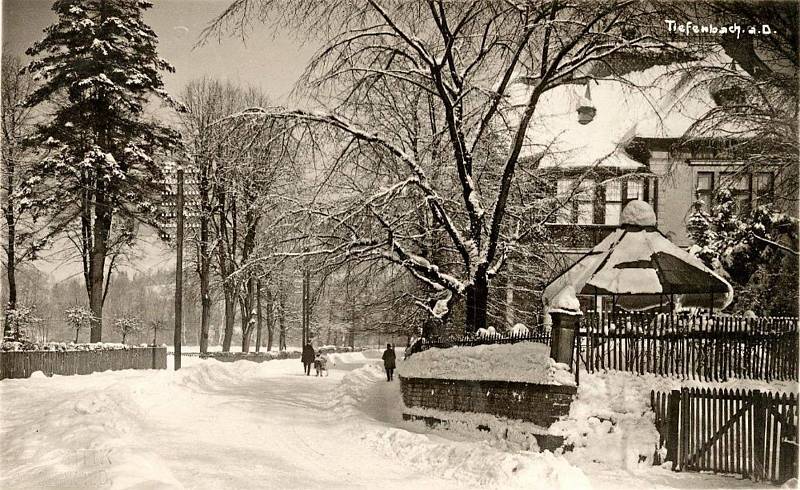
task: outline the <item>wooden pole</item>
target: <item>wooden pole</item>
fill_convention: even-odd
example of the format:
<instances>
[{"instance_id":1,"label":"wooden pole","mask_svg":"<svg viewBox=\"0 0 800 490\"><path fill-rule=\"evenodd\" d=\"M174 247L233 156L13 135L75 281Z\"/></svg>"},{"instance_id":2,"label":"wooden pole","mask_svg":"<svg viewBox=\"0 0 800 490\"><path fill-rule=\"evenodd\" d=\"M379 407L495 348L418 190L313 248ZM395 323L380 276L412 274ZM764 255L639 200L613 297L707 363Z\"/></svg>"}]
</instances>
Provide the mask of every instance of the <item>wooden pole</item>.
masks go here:
<instances>
[{"instance_id":1,"label":"wooden pole","mask_svg":"<svg viewBox=\"0 0 800 490\"><path fill-rule=\"evenodd\" d=\"M177 170L177 186L176 209L177 222L176 231L176 273L175 301L174 347L174 369L179 370L181 366L182 313L182 271L183 249L183 178L184 178L183 169L179 166Z\"/></svg>"},{"instance_id":2,"label":"wooden pole","mask_svg":"<svg viewBox=\"0 0 800 490\"><path fill-rule=\"evenodd\" d=\"M310 272L307 267L304 271L304 299L303 303L304 317L304 327L305 339L307 343L311 343L310 328L311 315L310 308Z\"/></svg>"},{"instance_id":3,"label":"wooden pole","mask_svg":"<svg viewBox=\"0 0 800 490\"><path fill-rule=\"evenodd\" d=\"M307 292L306 290L307 286L306 279L305 270L303 270L302 283L302 304L301 311L301 333L302 345L305 346L308 342L306 334L306 310Z\"/></svg>"},{"instance_id":4,"label":"wooden pole","mask_svg":"<svg viewBox=\"0 0 800 490\"><path fill-rule=\"evenodd\" d=\"M256 295L257 321L257 326L256 345L255 352L258 353L260 352L262 340L262 324L263 320L262 309L261 297L262 291L262 284L260 279L257 280Z\"/></svg>"}]
</instances>

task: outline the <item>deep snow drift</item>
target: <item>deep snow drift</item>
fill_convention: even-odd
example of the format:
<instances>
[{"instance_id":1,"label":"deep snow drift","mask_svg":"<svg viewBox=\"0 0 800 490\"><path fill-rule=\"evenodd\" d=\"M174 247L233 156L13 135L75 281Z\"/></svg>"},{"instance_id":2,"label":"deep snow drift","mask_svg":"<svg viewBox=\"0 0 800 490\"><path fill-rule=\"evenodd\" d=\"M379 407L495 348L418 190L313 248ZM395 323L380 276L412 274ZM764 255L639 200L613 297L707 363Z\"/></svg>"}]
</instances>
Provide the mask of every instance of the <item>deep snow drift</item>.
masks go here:
<instances>
[{"instance_id":1,"label":"deep snow drift","mask_svg":"<svg viewBox=\"0 0 800 490\"><path fill-rule=\"evenodd\" d=\"M398 382L386 383L376 353L338 354L329 378L303 377L299 360L225 363L186 357L181 371L121 371L52 378L36 375L29 379L0 381L0 488L222 488L368 488L437 489L482 487L497 488L671 488L752 486L750 482L708 475L671 472L657 467L635 466L630 470L610 459L595 463L578 455L539 453L498 441L496 435L426 429L421 423L401 422L402 404Z\"/></svg>"}]
</instances>

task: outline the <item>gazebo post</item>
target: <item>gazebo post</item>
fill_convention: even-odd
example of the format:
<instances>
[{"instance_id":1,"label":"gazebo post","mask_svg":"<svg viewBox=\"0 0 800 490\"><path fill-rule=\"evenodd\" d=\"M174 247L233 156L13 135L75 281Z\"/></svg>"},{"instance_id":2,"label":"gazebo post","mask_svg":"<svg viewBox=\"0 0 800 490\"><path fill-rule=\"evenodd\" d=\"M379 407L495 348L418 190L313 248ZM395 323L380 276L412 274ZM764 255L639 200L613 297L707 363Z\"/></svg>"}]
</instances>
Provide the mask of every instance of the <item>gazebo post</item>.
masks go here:
<instances>
[{"instance_id":1,"label":"gazebo post","mask_svg":"<svg viewBox=\"0 0 800 490\"><path fill-rule=\"evenodd\" d=\"M602 330L604 316L602 309L602 297L598 297L597 290L594 286L594 298L595 310L597 318L598 325Z\"/></svg>"}]
</instances>

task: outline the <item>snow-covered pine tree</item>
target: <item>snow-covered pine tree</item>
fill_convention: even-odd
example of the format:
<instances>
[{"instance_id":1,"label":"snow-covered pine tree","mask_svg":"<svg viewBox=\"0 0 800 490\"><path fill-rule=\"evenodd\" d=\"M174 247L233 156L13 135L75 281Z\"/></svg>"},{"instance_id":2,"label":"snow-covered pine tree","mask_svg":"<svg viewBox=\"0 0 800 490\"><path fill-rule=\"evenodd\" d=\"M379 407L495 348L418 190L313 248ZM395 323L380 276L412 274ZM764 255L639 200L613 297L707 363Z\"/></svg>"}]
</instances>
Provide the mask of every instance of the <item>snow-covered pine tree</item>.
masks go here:
<instances>
[{"instance_id":1,"label":"snow-covered pine tree","mask_svg":"<svg viewBox=\"0 0 800 490\"><path fill-rule=\"evenodd\" d=\"M41 208L50 210L53 224L65 233L78 248L82 258L86 288L93 317L90 341L100 341L102 333L102 311L113 261L133 241L135 221L155 222L155 200L159 195L162 173L156 155L173 147L178 141L177 133L145 116L145 105L152 100L174 103L164 90L161 72L175 70L156 53L157 36L141 17L152 4L139 0L58 0L52 6L59 20L45 29L45 37L28 49L27 54L36 58L28 68L42 83L28 100L26 105L50 107L52 116L39 127L33 143L49 148L49 156L37 163L37 171L42 177L36 188L27 190Z\"/></svg>"},{"instance_id":2,"label":"snow-covered pine tree","mask_svg":"<svg viewBox=\"0 0 800 490\"><path fill-rule=\"evenodd\" d=\"M737 211L735 200L728 189L724 188L715 193L713 205L707 214L697 203L687 225L687 231L698 248L696 255L708 265L725 275L732 283L736 293L734 302L730 307L735 311L752 310L763 315L797 315L797 305L797 220L779 211L770 203L758 205L749 212Z\"/></svg>"},{"instance_id":3,"label":"snow-covered pine tree","mask_svg":"<svg viewBox=\"0 0 800 490\"><path fill-rule=\"evenodd\" d=\"M698 200L693 204L694 210L688 220L686 225L688 234L698 249L695 253L708 267L713 267L714 260L718 258L714 245L717 239L716 233L712 228L710 217L706 211L702 208L704 204L702 200Z\"/></svg>"}]
</instances>

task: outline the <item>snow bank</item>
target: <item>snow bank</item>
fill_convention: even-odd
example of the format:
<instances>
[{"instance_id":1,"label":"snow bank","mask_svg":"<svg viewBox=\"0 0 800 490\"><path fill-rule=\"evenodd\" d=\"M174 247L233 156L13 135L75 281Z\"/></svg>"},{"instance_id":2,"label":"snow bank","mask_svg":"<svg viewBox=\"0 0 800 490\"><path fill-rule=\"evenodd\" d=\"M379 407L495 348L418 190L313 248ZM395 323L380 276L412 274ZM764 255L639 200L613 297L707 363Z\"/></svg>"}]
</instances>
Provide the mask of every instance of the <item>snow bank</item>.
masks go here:
<instances>
[{"instance_id":1,"label":"snow bank","mask_svg":"<svg viewBox=\"0 0 800 490\"><path fill-rule=\"evenodd\" d=\"M367 399L370 390L375 382L381 380L385 380L385 375L383 369L374 364L368 364L345 375L338 386L332 391L328 401L328 409L333 411L342 416L353 416L359 414L357 407Z\"/></svg>"},{"instance_id":2,"label":"snow bank","mask_svg":"<svg viewBox=\"0 0 800 490\"><path fill-rule=\"evenodd\" d=\"M479 380L495 380L514 381L543 384L574 385L574 379L567 365L554 362L549 356L550 347L544 344L532 342L522 342L513 344L490 344L471 347L455 347L443 349L434 348L415 354L398 365L398 374L403 377Z\"/></svg>"},{"instance_id":3,"label":"snow bank","mask_svg":"<svg viewBox=\"0 0 800 490\"><path fill-rule=\"evenodd\" d=\"M534 440L514 440L499 449L496 441L477 441L473 439L454 441L436 436L441 431L425 429L421 422L405 423L427 433L417 433L394 427L380 428L364 427L360 420L363 415L359 407L370 402L375 395L374 388L376 383L386 384L382 369L373 365L367 365L347 374L331 394L329 407L340 416L345 415L359 425L357 430L363 431L362 443L420 472L456 480L466 485L486 485L505 488L528 488L579 489L590 488L589 482L581 470L570 465L563 457L547 452L539 453ZM463 425L455 424L456 431L474 437L475 431L467 428L466 422L473 423L477 420L492 427L498 433L507 428L519 431L540 432L544 429L531 424L478 414L461 414ZM527 442L528 450L519 450Z\"/></svg>"},{"instance_id":4,"label":"snow bank","mask_svg":"<svg viewBox=\"0 0 800 490\"><path fill-rule=\"evenodd\" d=\"M184 488L175 478L165 462L154 453L146 437L142 436L144 422L147 418L134 396L136 389L122 384L112 385L103 390L95 388L134 371L122 371L70 377L34 377L22 380L5 380L1 381L5 394L20 392L59 393L52 403L31 405L23 412L4 416L1 425L4 440L0 470L0 487L10 488L22 484L27 487L48 486L63 488L111 487L118 488ZM34 424L17 424L16 419L35 415ZM70 388L64 392L58 383L66 383ZM25 464L14 464L20 457Z\"/></svg>"},{"instance_id":5,"label":"snow bank","mask_svg":"<svg viewBox=\"0 0 800 490\"><path fill-rule=\"evenodd\" d=\"M336 353L326 354L327 359L334 364L359 364L374 363L381 360L380 359L366 357L363 352L345 352L343 353Z\"/></svg>"},{"instance_id":6,"label":"snow bank","mask_svg":"<svg viewBox=\"0 0 800 490\"><path fill-rule=\"evenodd\" d=\"M540 451L537 440L532 434L548 434L548 429L529 422L497 416L485 413L450 411L445 411L420 407L404 407L402 412L420 417L429 417L444 421L445 428L450 432L461 434L480 439L489 440L493 447L498 447L503 450L520 450L536 452ZM415 421L411 423L424 423L424 421ZM488 431L477 428L479 427L488 428Z\"/></svg>"},{"instance_id":7,"label":"snow bank","mask_svg":"<svg viewBox=\"0 0 800 490\"><path fill-rule=\"evenodd\" d=\"M577 489L590 488L589 481L581 470L571 465L562 457L549 452L537 453L509 453L495 449L485 441L475 442L435 442L426 435L395 428L369 432L362 437L365 442L375 448L402 461L406 464L420 470L433 473L471 485L491 485L506 488L540 488L573 490Z\"/></svg>"},{"instance_id":8,"label":"snow bank","mask_svg":"<svg viewBox=\"0 0 800 490\"><path fill-rule=\"evenodd\" d=\"M777 392L798 392L797 382L768 382L753 380L732 380L716 383L676 379L647 374L641 375L625 372L610 371L592 374L581 374L577 395L571 406L569 415L551 426L550 433L565 437L565 445L574 444L574 451L564 454L567 459L585 469L587 465L594 463L616 470L641 471L652 470L653 455L658 445L659 436L654 424L654 416L650 403L650 390L668 391L685 387L756 389Z\"/></svg>"},{"instance_id":9,"label":"snow bank","mask_svg":"<svg viewBox=\"0 0 800 490\"><path fill-rule=\"evenodd\" d=\"M649 389L635 379L630 380L626 377L582 376L577 396L571 405L568 417L551 425L550 432L565 437L565 445L574 444L573 452L566 457L574 463L600 463L616 469L645 470L652 465L654 452L657 446L659 436L654 425L654 414L650 407Z\"/></svg>"}]
</instances>

